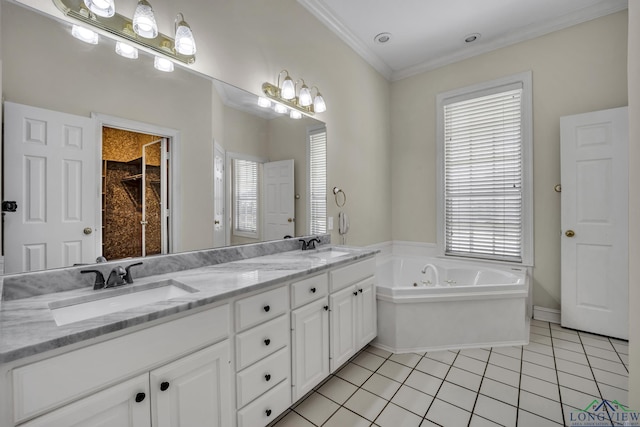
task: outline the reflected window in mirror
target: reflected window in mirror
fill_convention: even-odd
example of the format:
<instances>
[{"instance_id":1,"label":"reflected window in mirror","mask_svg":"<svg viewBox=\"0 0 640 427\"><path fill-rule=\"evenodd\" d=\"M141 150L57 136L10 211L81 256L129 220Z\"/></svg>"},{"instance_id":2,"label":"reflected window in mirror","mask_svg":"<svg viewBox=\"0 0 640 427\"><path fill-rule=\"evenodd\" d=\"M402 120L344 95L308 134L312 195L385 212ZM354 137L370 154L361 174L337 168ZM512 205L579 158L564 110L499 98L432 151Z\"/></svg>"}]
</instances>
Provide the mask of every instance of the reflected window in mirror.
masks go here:
<instances>
[{"instance_id":1,"label":"reflected window in mirror","mask_svg":"<svg viewBox=\"0 0 640 427\"><path fill-rule=\"evenodd\" d=\"M235 158L232 163L233 173L233 186L234 208L233 229L234 235L244 237L255 238L259 238L258 221L258 162L239 158Z\"/></svg>"},{"instance_id":2,"label":"reflected window in mirror","mask_svg":"<svg viewBox=\"0 0 640 427\"><path fill-rule=\"evenodd\" d=\"M308 188L309 200L309 234L321 234L327 232L327 196L326 187L327 165L327 146L326 127L322 126L308 129L308 174L309 190Z\"/></svg>"}]
</instances>

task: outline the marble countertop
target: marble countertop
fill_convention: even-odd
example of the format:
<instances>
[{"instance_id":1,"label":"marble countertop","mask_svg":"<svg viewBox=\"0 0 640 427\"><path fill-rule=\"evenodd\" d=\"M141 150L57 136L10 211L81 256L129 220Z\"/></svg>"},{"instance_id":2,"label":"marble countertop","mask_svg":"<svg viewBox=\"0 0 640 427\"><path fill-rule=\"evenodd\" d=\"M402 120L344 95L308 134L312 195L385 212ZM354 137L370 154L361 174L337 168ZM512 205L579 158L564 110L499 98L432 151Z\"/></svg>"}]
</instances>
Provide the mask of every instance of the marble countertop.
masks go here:
<instances>
[{"instance_id":1,"label":"marble countertop","mask_svg":"<svg viewBox=\"0 0 640 427\"><path fill-rule=\"evenodd\" d=\"M369 249L334 246L328 249L324 245L321 249L304 251L297 250L154 276L145 277L122 287L94 291L91 287L2 302L0 306L0 363L5 363L100 336L109 333L213 303L283 282L296 279L374 255L378 251ZM98 293L120 293L125 287L133 291L141 287L149 287L152 283L170 279L197 291L182 296L60 326L56 324L49 306L65 305L64 300L90 298ZM347 254L330 257L327 252L331 249Z\"/></svg>"}]
</instances>

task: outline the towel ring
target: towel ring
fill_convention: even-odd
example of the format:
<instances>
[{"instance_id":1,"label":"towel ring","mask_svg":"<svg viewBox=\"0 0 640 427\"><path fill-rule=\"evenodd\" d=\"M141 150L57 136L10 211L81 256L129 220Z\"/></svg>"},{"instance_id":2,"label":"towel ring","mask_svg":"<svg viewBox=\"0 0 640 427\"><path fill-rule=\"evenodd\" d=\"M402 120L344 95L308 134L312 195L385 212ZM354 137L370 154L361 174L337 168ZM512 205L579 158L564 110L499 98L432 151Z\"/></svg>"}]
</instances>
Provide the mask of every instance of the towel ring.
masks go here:
<instances>
[{"instance_id":1,"label":"towel ring","mask_svg":"<svg viewBox=\"0 0 640 427\"><path fill-rule=\"evenodd\" d=\"M335 197L335 202L338 207L342 207L346 204L347 198L346 194L343 190L338 188L339 187L334 187L333 189L333 193ZM342 197L338 196L342 193Z\"/></svg>"}]
</instances>

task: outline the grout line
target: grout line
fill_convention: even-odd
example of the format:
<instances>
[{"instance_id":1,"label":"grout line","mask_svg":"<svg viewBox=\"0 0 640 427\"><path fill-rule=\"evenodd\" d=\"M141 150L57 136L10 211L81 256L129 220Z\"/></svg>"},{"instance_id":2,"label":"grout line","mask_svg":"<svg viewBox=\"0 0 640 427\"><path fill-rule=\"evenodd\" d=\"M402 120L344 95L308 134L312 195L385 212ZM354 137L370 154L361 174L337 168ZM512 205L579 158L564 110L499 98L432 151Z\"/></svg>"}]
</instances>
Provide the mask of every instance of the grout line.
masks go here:
<instances>
[{"instance_id":1,"label":"grout line","mask_svg":"<svg viewBox=\"0 0 640 427\"><path fill-rule=\"evenodd\" d=\"M469 427L473 418L474 413L480 393L487 369L488 369L489 363L493 349L494 348L490 348L489 351L489 355L485 364L485 365L478 388L475 398L474 403L471 410L471 415L469 419L468 426ZM493 420L489 420L492 421L493 423Z\"/></svg>"},{"instance_id":2,"label":"grout line","mask_svg":"<svg viewBox=\"0 0 640 427\"><path fill-rule=\"evenodd\" d=\"M558 371L557 367L555 351L555 347L553 344L553 339L552 341L552 347L551 345L552 350L554 366L554 371L555 371L558 388L558 392L560 409L562 417L563 425L567 425L567 423L565 417L565 412L563 408L562 397L561 387L559 379ZM549 325L549 326L551 330L551 326Z\"/></svg>"}]
</instances>

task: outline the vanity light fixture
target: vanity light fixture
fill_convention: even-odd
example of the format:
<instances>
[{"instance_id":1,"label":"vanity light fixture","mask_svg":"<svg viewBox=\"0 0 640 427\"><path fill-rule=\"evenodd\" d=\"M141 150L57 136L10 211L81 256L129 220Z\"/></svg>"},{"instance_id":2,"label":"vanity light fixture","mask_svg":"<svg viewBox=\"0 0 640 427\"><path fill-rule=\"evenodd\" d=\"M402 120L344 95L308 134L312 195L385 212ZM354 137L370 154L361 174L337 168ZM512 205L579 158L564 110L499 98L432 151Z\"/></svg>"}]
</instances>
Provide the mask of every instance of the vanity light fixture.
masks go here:
<instances>
[{"instance_id":1,"label":"vanity light fixture","mask_svg":"<svg viewBox=\"0 0 640 427\"><path fill-rule=\"evenodd\" d=\"M154 68L155 68L160 71L167 72L173 72L174 70L174 66L173 62L165 58L157 56L155 56L154 61Z\"/></svg>"},{"instance_id":2,"label":"vanity light fixture","mask_svg":"<svg viewBox=\"0 0 640 427\"><path fill-rule=\"evenodd\" d=\"M194 64L196 47L192 31L181 12L177 15L174 28L176 35L175 39L159 32L153 10L148 0L138 0L133 19L115 12L115 0L52 0L55 5L65 15L84 27L96 29L96 38L98 33L146 52L186 64Z\"/></svg>"},{"instance_id":3,"label":"vanity light fixture","mask_svg":"<svg viewBox=\"0 0 640 427\"><path fill-rule=\"evenodd\" d=\"M91 30L81 26L73 24L72 29L72 36L86 43L93 44L98 44L99 37L97 33Z\"/></svg>"},{"instance_id":4,"label":"vanity light fixture","mask_svg":"<svg viewBox=\"0 0 640 427\"><path fill-rule=\"evenodd\" d=\"M264 94L267 98L276 103L276 107L280 105L285 108L284 112L288 109L310 117L314 117L314 114L326 111L326 104L318 88L314 85L310 90L303 80L299 78L298 83L301 83L297 96L296 93L297 82L295 85L287 70L283 70L278 74L276 86L268 82L263 83L262 88ZM285 76L281 85L280 80L283 72ZM299 118L294 116L294 114L290 114L290 118ZM313 89L315 89L315 96L313 96Z\"/></svg>"},{"instance_id":5,"label":"vanity light fixture","mask_svg":"<svg viewBox=\"0 0 640 427\"><path fill-rule=\"evenodd\" d=\"M115 50L117 54L126 58L131 59L138 59L138 49L130 45L123 42L116 42Z\"/></svg>"}]
</instances>

